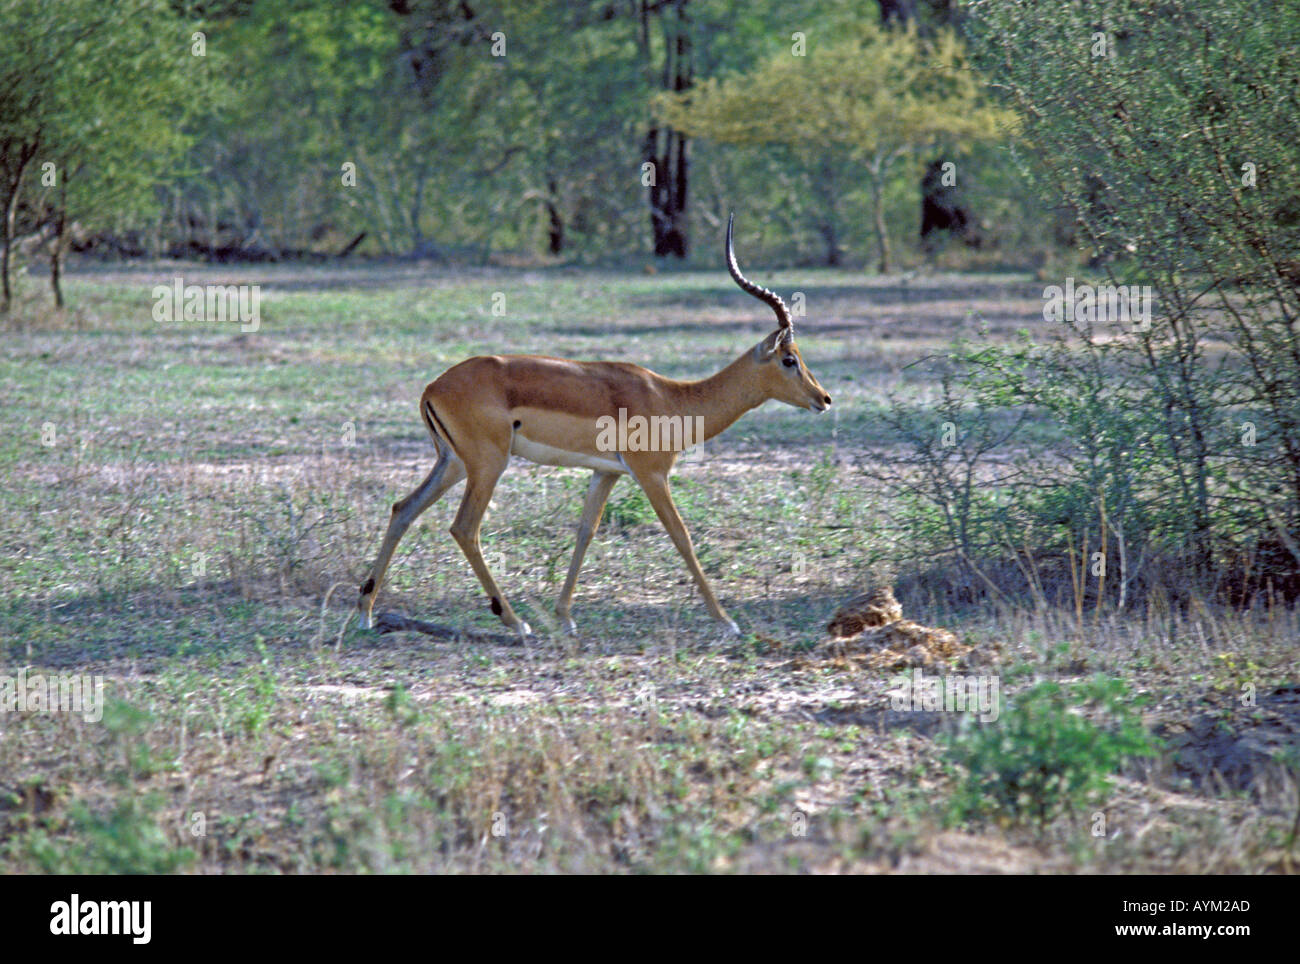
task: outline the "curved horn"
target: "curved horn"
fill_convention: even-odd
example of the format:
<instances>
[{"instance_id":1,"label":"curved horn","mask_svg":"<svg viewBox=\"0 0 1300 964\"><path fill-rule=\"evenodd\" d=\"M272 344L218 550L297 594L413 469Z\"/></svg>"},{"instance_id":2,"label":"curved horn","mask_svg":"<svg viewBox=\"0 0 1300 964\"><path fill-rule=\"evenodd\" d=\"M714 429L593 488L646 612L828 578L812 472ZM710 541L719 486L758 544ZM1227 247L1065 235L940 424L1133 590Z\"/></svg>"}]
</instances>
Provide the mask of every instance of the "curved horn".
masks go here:
<instances>
[{"instance_id":1,"label":"curved horn","mask_svg":"<svg viewBox=\"0 0 1300 964\"><path fill-rule=\"evenodd\" d=\"M792 321L787 307L781 298L774 292L748 280L742 274L734 254L733 239L734 211L729 218L726 239L726 259L729 272L736 283L741 289L769 305L776 313L780 328L787 332L792 332Z\"/></svg>"}]
</instances>

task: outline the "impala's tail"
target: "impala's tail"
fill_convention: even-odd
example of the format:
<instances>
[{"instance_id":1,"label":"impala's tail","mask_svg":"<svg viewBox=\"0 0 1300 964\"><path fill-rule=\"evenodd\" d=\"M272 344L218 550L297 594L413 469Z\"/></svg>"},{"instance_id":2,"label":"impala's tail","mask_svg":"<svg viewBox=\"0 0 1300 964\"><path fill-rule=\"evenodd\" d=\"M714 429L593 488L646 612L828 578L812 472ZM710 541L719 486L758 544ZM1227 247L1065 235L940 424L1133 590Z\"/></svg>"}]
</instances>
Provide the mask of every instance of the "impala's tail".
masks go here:
<instances>
[{"instance_id":1,"label":"impala's tail","mask_svg":"<svg viewBox=\"0 0 1300 964\"><path fill-rule=\"evenodd\" d=\"M436 446L440 452L446 451L454 452L455 448L449 433L438 417L429 399L426 397L421 400L421 415Z\"/></svg>"}]
</instances>

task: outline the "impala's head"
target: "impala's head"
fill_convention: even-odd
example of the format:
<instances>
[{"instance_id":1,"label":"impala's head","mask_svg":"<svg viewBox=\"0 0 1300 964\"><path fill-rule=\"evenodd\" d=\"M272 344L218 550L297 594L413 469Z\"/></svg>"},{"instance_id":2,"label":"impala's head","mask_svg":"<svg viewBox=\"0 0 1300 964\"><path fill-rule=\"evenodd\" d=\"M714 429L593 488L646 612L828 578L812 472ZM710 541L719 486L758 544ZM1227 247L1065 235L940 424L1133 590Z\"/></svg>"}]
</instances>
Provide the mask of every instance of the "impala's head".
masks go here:
<instances>
[{"instance_id":1,"label":"impala's head","mask_svg":"<svg viewBox=\"0 0 1300 964\"><path fill-rule=\"evenodd\" d=\"M831 406L831 399L804 362L794 340L792 320L786 305L777 294L746 279L741 272L734 253L733 240L734 212L729 219L726 240L726 259L729 272L740 288L772 307L777 316L778 328L754 348L753 355L759 378L768 397L802 408L823 412Z\"/></svg>"}]
</instances>

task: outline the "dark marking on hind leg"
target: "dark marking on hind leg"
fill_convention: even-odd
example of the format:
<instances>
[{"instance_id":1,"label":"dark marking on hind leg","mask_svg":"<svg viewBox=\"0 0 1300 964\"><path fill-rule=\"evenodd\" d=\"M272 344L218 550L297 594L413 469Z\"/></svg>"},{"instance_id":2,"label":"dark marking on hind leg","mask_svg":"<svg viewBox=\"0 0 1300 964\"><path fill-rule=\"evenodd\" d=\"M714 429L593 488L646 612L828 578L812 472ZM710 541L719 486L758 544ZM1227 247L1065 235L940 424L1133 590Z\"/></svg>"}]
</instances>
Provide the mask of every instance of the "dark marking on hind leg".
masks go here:
<instances>
[{"instance_id":1,"label":"dark marking on hind leg","mask_svg":"<svg viewBox=\"0 0 1300 964\"><path fill-rule=\"evenodd\" d=\"M374 589L374 579L370 577L365 584L360 587L360 595L369 595Z\"/></svg>"},{"instance_id":2,"label":"dark marking on hind leg","mask_svg":"<svg viewBox=\"0 0 1300 964\"><path fill-rule=\"evenodd\" d=\"M500 601L495 597L491 597L490 608L494 615L500 616L502 612L502 607Z\"/></svg>"}]
</instances>

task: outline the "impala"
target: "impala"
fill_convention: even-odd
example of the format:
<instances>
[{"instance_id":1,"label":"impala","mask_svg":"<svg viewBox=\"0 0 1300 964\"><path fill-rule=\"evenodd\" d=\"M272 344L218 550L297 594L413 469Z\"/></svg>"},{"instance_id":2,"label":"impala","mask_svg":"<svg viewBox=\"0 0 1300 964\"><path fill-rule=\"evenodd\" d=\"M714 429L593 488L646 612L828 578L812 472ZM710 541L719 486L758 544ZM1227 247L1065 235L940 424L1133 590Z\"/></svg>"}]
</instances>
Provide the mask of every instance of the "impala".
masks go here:
<instances>
[{"instance_id":1,"label":"impala","mask_svg":"<svg viewBox=\"0 0 1300 964\"><path fill-rule=\"evenodd\" d=\"M359 594L361 626L371 628L373 604L395 548L413 520L462 479L467 483L451 532L488 595L492 612L523 637L532 632L514 611L484 561L479 544L480 525L496 485L512 454L540 464L587 468L593 471L581 516L575 550L555 609L566 632L576 633L570 605L584 555L599 525L610 491L621 475L630 474L640 485L687 566L711 614L733 635L740 631L716 599L697 560L691 540L670 494L668 478L683 446L655 444L655 432L625 430L630 426L684 426L697 442L716 436L748 411L771 399L824 413L832 400L809 370L795 344L791 316L780 296L744 278L736 261L733 246L733 214L726 233L726 263L737 285L775 310L778 328L715 375L694 382L670 379L633 364L601 361L575 361L539 355L476 356L453 366L424 389L419 411L437 449L437 463L416 489L394 505L380 551ZM688 433L667 431L674 444Z\"/></svg>"}]
</instances>

